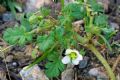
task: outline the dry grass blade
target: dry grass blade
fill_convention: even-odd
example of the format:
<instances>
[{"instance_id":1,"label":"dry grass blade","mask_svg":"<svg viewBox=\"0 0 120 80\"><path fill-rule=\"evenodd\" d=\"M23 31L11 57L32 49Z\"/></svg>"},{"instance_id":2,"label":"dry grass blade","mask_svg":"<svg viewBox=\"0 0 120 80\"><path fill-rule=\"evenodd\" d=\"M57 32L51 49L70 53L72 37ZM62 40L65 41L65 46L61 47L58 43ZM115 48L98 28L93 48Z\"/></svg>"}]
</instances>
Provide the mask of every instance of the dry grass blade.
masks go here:
<instances>
[{"instance_id":1,"label":"dry grass blade","mask_svg":"<svg viewBox=\"0 0 120 80\"><path fill-rule=\"evenodd\" d=\"M4 51L12 47L14 45L9 46L7 48L1 49L0 48L0 53L2 53L4 57L6 67L8 75L9 80L11 80L9 71L7 63L5 57Z\"/></svg>"},{"instance_id":2,"label":"dry grass blade","mask_svg":"<svg viewBox=\"0 0 120 80\"><path fill-rule=\"evenodd\" d=\"M119 55L116 60L113 66L112 70L115 71L116 68L120 61L120 55Z\"/></svg>"}]
</instances>

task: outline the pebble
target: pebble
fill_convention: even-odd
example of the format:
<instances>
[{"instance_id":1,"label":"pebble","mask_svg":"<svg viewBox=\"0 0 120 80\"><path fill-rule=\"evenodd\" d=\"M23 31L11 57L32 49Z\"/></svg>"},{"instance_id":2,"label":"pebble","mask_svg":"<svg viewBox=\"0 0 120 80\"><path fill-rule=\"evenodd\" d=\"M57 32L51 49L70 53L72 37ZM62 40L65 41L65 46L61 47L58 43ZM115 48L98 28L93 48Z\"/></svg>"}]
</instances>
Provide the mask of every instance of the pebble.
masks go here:
<instances>
[{"instance_id":1,"label":"pebble","mask_svg":"<svg viewBox=\"0 0 120 80\"><path fill-rule=\"evenodd\" d=\"M62 72L61 80L74 80L74 70L72 69L66 69L66 70Z\"/></svg>"},{"instance_id":2,"label":"pebble","mask_svg":"<svg viewBox=\"0 0 120 80\"><path fill-rule=\"evenodd\" d=\"M44 73L38 66L39 65L34 65L34 66L28 69L25 69L29 66L24 67L20 72L20 74L22 78L22 80L50 80L48 78Z\"/></svg>"},{"instance_id":3,"label":"pebble","mask_svg":"<svg viewBox=\"0 0 120 80\"><path fill-rule=\"evenodd\" d=\"M99 74L99 70L97 68L93 68L91 69L90 69L88 73L89 73L90 76L97 76Z\"/></svg>"},{"instance_id":4,"label":"pebble","mask_svg":"<svg viewBox=\"0 0 120 80\"><path fill-rule=\"evenodd\" d=\"M51 1L53 0L27 0L26 2L24 11L27 12L33 12L42 7L45 5L51 4Z\"/></svg>"},{"instance_id":5,"label":"pebble","mask_svg":"<svg viewBox=\"0 0 120 80\"><path fill-rule=\"evenodd\" d=\"M61 80L74 80L74 69L73 71L74 65L70 64L68 64L66 68L67 69L63 71L61 76Z\"/></svg>"},{"instance_id":6,"label":"pebble","mask_svg":"<svg viewBox=\"0 0 120 80\"><path fill-rule=\"evenodd\" d=\"M89 70L88 74L91 76L93 76L97 78L97 80L108 80L108 78L104 72L100 71L100 68L93 68Z\"/></svg>"},{"instance_id":7,"label":"pebble","mask_svg":"<svg viewBox=\"0 0 120 80\"><path fill-rule=\"evenodd\" d=\"M110 27L111 27L115 30L119 30L119 28L120 28L118 24L114 22L110 22Z\"/></svg>"},{"instance_id":8,"label":"pebble","mask_svg":"<svg viewBox=\"0 0 120 80\"><path fill-rule=\"evenodd\" d=\"M8 12L6 14L5 12L2 16L2 20L5 22L12 21L14 20L14 17L12 13Z\"/></svg>"},{"instance_id":9,"label":"pebble","mask_svg":"<svg viewBox=\"0 0 120 80\"><path fill-rule=\"evenodd\" d=\"M16 62L12 62L12 65L15 67L19 66L18 65L18 63Z\"/></svg>"},{"instance_id":10,"label":"pebble","mask_svg":"<svg viewBox=\"0 0 120 80\"><path fill-rule=\"evenodd\" d=\"M86 66L87 68L89 58L87 57L86 57L81 61L80 62L78 67L81 69L85 68Z\"/></svg>"},{"instance_id":11,"label":"pebble","mask_svg":"<svg viewBox=\"0 0 120 80\"><path fill-rule=\"evenodd\" d=\"M16 72L15 68L16 70L17 66L14 62L9 62L11 63L7 63L8 68L11 69L15 70Z\"/></svg>"}]
</instances>

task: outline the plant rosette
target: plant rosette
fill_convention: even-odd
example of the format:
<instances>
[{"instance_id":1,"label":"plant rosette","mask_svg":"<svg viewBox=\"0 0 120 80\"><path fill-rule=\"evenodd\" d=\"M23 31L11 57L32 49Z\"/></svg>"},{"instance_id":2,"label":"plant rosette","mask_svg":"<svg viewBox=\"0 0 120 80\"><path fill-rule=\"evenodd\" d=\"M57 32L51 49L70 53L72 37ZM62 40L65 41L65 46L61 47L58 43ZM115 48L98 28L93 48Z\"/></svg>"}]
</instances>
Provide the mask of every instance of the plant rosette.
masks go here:
<instances>
[{"instance_id":1,"label":"plant rosette","mask_svg":"<svg viewBox=\"0 0 120 80\"><path fill-rule=\"evenodd\" d=\"M65 53L66 56L63 57L62 62L64 64L69 64L70 63L74 65L78 65L81 60L83 60L83 56L79 53L80 52L75 49L67 49Z\"/></svg>"}]
</instances>

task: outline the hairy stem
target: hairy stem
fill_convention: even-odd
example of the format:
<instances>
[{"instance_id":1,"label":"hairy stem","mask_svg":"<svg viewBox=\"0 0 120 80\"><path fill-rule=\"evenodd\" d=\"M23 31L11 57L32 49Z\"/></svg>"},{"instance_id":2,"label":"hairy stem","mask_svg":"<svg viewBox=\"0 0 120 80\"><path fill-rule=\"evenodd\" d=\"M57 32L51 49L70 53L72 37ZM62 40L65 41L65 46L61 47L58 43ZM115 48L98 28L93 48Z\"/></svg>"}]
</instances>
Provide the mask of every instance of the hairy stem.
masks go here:
<instances>
[{"instance_id":1,"label":"hairy stem","mask_svg":"<svg viewBox=\"0 0 120 80\"><path fill-rule=\"evenodd\" d=\"M110 78L110 80L116 80L116 78L111 68L107 62L104 58L100 53L93 45L90 44L86 47L91 50L100 61L102 63L106 70Z\"/></svg>"},{"instance_id":2,"label":"hairy stem","mask_svg":"<svg viewBox=\"0 0 120 80\"><path fill-rule=\"evenodd\" d=\"M64 6L64 0L61 0L62 9Z\"/></svg>"}]
</instances>

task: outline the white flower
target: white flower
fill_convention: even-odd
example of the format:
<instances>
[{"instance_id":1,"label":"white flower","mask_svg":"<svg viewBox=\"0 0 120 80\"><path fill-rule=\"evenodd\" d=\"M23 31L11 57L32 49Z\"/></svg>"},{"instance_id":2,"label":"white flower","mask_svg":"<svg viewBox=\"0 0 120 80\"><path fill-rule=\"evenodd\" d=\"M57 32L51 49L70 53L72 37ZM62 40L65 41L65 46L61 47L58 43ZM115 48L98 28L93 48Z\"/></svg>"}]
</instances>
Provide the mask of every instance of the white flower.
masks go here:
<instances>
[{"instance_id":1,"label":"white flower","mask_svg":"<svg viewBox=\"0 0 120 80\"><path fill-rule=\"evenodd\" d=\"M81 60L83 60L83 57L77 50L73 49L67 49L65 53L65 55L67 56L63 57L62 62L64 64L73 63L71 64L78 65Z\"/></svg>"}]
</instances>

